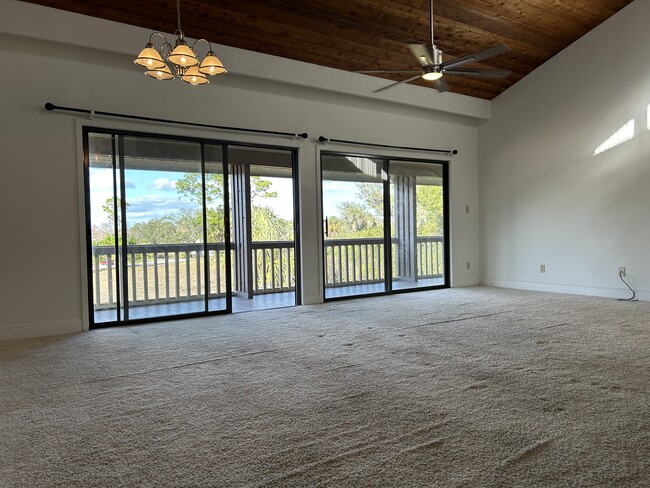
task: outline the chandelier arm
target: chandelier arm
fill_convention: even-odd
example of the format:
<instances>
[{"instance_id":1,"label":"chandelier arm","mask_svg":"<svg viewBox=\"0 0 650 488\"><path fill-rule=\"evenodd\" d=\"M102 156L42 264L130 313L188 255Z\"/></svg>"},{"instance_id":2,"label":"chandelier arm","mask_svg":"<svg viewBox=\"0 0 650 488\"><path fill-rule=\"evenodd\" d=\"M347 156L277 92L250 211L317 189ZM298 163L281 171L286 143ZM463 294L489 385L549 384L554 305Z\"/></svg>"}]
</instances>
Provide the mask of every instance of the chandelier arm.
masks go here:
<instances>
[{"instance_id":1,"label":"chandelier arm","mask_svg":"<svg viewBox=\"0 0 650 488\"><path fill-rule=\"evenodd\" d=\"M173 50L173 47L166 39L165 42L159 49L159 50L161 54L165 59L166 60Z\"/></svg>"},{"instance_id":2,"label":"chandelier arm","mask_svg":"<svg viewBox=\"0 0 650 488\"><path fill-rule=\"evenodd\" d=\"M194 41L191 48L192 48L192 51L196 52L195 50L196 44L202 41L208 44L208 51L211 52L212 52L212 46L210 42L203 38L202 38Z\"/></svg>"},{"instance_id":3,"label":"chandelier arm","mask_svg":"<svg viewBox=\"0 0 650 488\"><path fill-rule=\"evenodd\" d=\"M156 31L156 32L151 33L149 37L149 43L152 44L153 44L153 37L156 35L160 36L163 40L164 41L163 45L167 44L168 45L170 44L165 36L165 35L160 32Z\"/></svg>"}]
</instances>

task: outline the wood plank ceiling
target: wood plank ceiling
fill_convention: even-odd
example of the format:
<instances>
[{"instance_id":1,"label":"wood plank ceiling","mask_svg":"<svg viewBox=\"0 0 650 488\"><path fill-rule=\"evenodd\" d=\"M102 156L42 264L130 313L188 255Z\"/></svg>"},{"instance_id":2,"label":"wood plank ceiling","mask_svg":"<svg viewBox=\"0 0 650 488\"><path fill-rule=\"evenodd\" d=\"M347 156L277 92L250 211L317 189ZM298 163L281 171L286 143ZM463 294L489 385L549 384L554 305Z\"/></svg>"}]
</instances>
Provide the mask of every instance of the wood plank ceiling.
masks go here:
<instances>
[{"instance_id":1,"label":"wood plank ceiling","mask_svg":"<svg viewBox=\"0 0 650 488\"><path fill-rule=\"evenodd\" d=\"M182 0L181 5L182 27L188 37L203 38L216 43L349 71L368 69L407 69L421 67L406 46L410 43L430 44L429 0ZM511 48L511 52L463 67L508 70L512 73L505 79L446 76L451 92L491 100L530 72L631 2L625 0L434 0L434 27L436 44L443 52L445 61L503 43ZM176 0L115 1L111 0L29 0L29 2L173 34L176 29ZM380 75L388 79L401 80L409 75ZM416 85L433 86L423 80L415 80ZM134 46L133 51L136 55L143 46ZM228 60L234 66L237 60Z\"/></svg>"}]
</instances>

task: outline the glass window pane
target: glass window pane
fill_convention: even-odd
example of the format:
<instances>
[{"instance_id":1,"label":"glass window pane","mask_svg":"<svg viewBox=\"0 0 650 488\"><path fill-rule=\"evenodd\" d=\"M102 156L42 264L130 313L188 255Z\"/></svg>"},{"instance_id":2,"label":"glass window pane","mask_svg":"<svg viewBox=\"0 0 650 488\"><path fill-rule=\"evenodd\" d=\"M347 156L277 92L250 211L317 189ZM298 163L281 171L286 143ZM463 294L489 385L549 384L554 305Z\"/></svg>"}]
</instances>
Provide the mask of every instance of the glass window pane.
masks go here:
<instances>
[{"instance_id":1,"label":"glass window pane","mask_svg":"<svg viewBox=\"0 0 650 488\"><path fill-rule=\"evenodd\" d=\"M391 187L392 281L393 290L445 285L444 234L444 200L443 175L444 167L440 164L424 162L390 161Z\"/></svg>"},{"instance_id":2,"label":"glass window pane","mask_svg":"<svg viewBox=\"0 0 650 488\"><path fill-rule=\"evenodd\" d=\"M233 271L233 312L291 306L296 304L296 268L295 259L293 151L282 149L235 146L228 146L228 154L230 181L230 196L232 213Z\"/></svg>"},{"instance_id":3,"label":"glass window pane","mask_svg":"<svg viewBox=\"0 0 650 488\"><path fill-rule=\"evenodd\" d=\"M229 246L226 246L225 231L225 212L223 160L222 147L218 145L204 145L205 165L206 201L206 222L208 246L209 279L207 284L209 292L208 311L227 310L227 262L226 253Z\"/></svg>"},{"instance_id":4,"label":"glass window pane","mask_svg":"<svg viewBox=\"0 0 650 488\"><path fill-rule=\"evenodd\" d=\"M128 312L125 319L141 319L205 311L205 278L203 236L203 199L201 157L201 146L198 142L178 141L166 139L125 136L123 140L124 191L125 221L127 237L126 247L128 291Z\"/></svg>"},{"instance_id":5,"label":"glass window pane","mask_svg":"<svg viewBox=\"0 0 650 488\"><path fill-rule=\"evenodd\" d=\"M384 181L386 177L385 164L384 160L355 156L333 155L323 154L321 162L322 179L324 232L325 298L361 295L385 291L384 252Z\"/></svg>"},{"instance_id":6,"label":"glass window pane","mask_svg":"<svg viewBox=\"0 0 650 488\"><path fill-rule=\"evenodd\" d=\"M117 321L120 288L119 279L119 260L116 246L119 241L114 236L120 232L119 211L116 213L116 204L120 204L114 197L114 189L119 186L119 174L114 167L115 150L113 136L109 134L88 133L88 186L90 223L91 265L92 280L89 288L92 298L92 308L93 322L97 324Z\"/></svg>"}]
</instances>

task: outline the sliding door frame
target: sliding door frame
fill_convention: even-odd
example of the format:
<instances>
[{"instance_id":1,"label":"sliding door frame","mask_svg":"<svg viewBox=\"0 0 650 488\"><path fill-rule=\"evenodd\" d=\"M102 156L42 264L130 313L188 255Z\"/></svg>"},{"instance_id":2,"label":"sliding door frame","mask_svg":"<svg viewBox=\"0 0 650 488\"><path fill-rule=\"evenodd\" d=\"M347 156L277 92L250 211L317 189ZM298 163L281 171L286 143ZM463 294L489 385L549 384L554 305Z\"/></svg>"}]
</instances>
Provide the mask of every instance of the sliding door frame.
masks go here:
<instances>
[{"instance_id":1,"label":"sliding door frame","mask_svg":"<svg viewBox=\"0 0 650 488\"><path fill-rule=\"evenodd\" d=\"M322 271L323 299L326 302L414 292L450 288L450 249L449 176L449 161L420 158L396 156L391 156L343 151L321 151L319 155L320 183L320 208L321 222L320 226L322 249L320 258ZM384 252L384 291L345 296L326 297L327 273L325 255L325 231L323 215L323 173L322 162L323 156L346 156L366 158L383 161L388 176L383 182ZM443 210L443 263L445 271L443 284L394 290L392 284L393 280L392 259L392 233L390 213L391 209L390 188L390 161L425 163L438 165L442 166Z\"/></svg>"},{"instance_id":2,"label":"sliding door frame","mask_svg":"<svg viewBox=\"0 0 650 488\"><path fill-rule=\"evenodd\" d=\"M164 132L158 133L139 130L119 129L83 124L81 128L83 159L83 203L85 226L85 258L86 270L84 287L86 291L89 329L93 329L115 326L167 321L232 313L232 263L229 245L231 241L230 228L229 161L228 150L229 146L247 147L288 151L291 155L292 167L292 197L294 201L294 213L293 217L294 239L295 305L299 305L301 301L300 247L298 164L298 148L246 142L221 140L189 135L175 135ZM173 141L191 142L200 144L201 160L202 204L203 223L202 228L204 260L204 311L156 317L132 319L128 319L128 291L126 270L128 259L123 247L127 243L126 214L126 203L124 198L120 198L120 206L116 198L114 202L114 213L120 212L122 245L117 238L115 243L116 257L116 264L119 275L116 280L117 290L116 300L117 304L115 321L96 323L94 313L94 294L92 252L92 227L90 197L90 159L89 136L92 133L111 136L113 185L113 196L125 195L126 185L124 177L124 154L123 139L128 136ZM219 310L209 310L209 257L207 241L205 151L205 145L220 147L223 179L224 228L226 280L226 308ZM119 220L114 218L114 236L118 235ZM122 315L121 305L126 305L126 318ZM116 177L118 170L120 174L119 189ZM122 159L117 169L117 158ZM122 260L118 260L119 252L123 255Z\"/></svg>"}]
</instances>

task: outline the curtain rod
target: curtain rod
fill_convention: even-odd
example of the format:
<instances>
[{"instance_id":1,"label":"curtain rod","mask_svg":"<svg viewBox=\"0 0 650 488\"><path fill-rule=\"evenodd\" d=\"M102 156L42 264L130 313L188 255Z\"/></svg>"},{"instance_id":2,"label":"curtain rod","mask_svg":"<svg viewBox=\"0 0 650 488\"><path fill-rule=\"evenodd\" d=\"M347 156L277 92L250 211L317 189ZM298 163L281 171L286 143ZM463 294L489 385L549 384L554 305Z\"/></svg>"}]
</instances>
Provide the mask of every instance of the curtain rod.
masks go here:
<instances>
[{"instance_id":1,"label":"curtain rod","mask_svg":"<svg viewBox=\"0 0 650 488\"><path fill-rule=\"evenodd\" d=\"M64 111L90 114L91 116L99 115L127 119L153 122L157 122L180 125L215 129L272 135L285 136L296 138L308 139L308 133L295 133L274 131L257 129L253 129L215 125L175 120L117 113L108 112L68 107L58 106L52 103L48 102L43 107L49 111L59 110Z\"/></svg>"},{"instance_id":2,"label":"curtain rod","mask_svg":"<svg viewBox=\"0 0 650 488\"><path fill-rule=\"evenodd\" d=\"M424 148L405 146L388 145L382 144L360 142L336 139L332 139L321 136L318 139L319 142L324 143L329 142L356 145L379 147L395 149L413 150L415 151L432 152L446 154L450 155L454 155L458 154L458 150L454 149L453 150Z\"/></svg>"}]
</instances>

